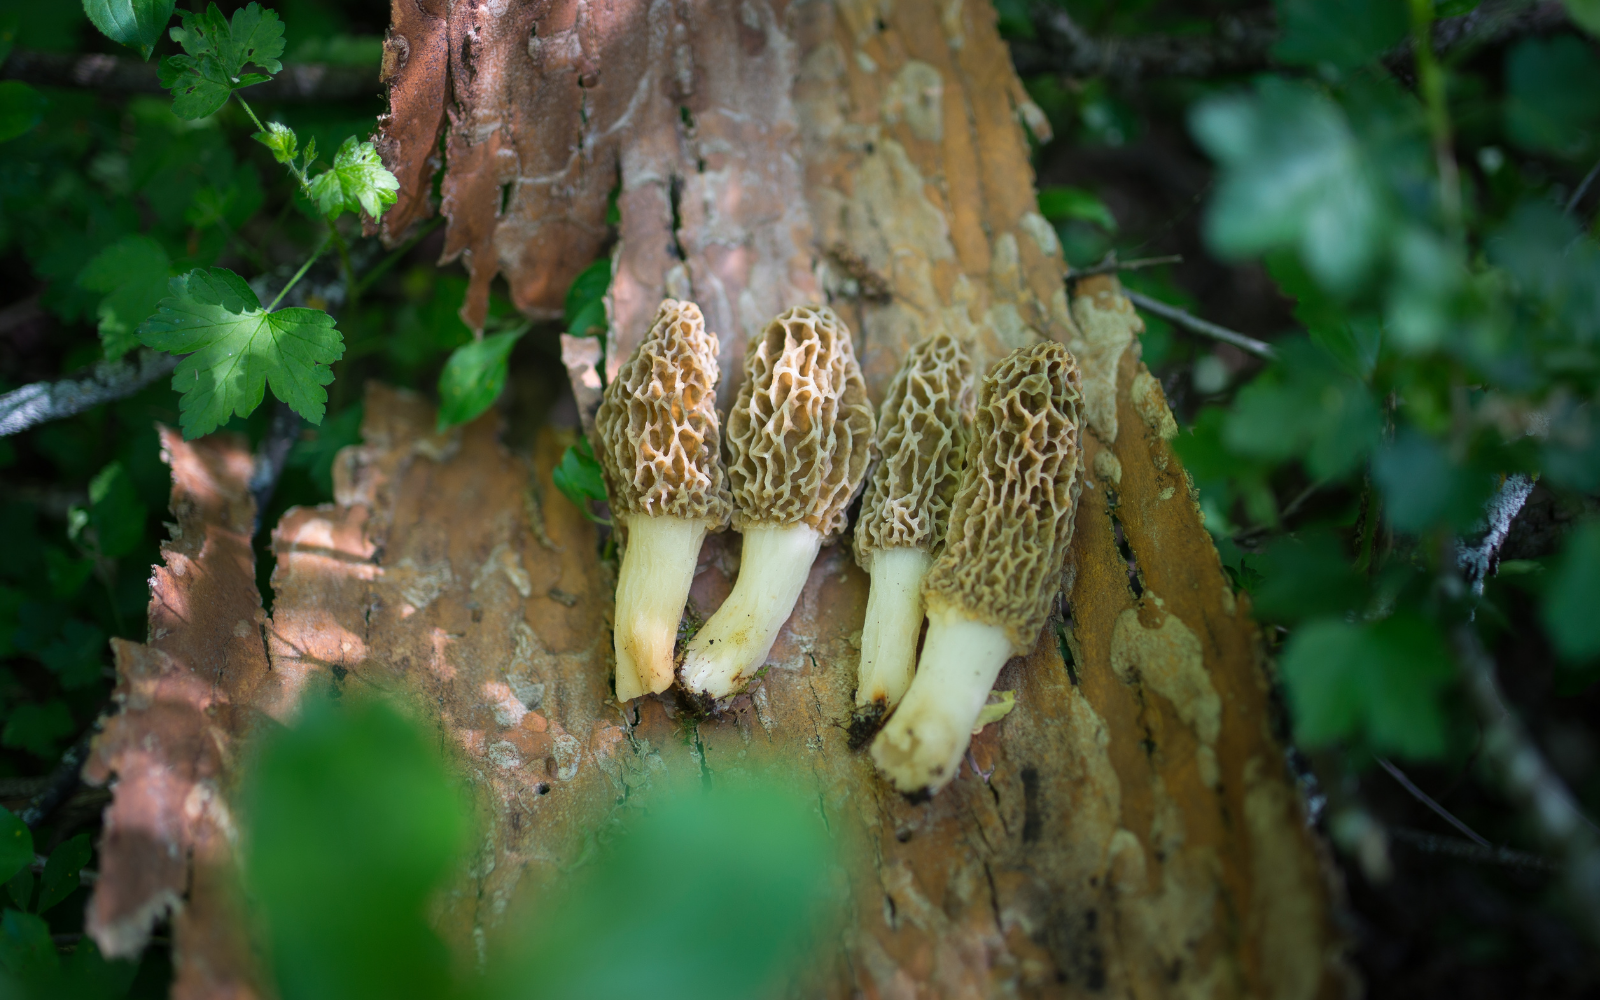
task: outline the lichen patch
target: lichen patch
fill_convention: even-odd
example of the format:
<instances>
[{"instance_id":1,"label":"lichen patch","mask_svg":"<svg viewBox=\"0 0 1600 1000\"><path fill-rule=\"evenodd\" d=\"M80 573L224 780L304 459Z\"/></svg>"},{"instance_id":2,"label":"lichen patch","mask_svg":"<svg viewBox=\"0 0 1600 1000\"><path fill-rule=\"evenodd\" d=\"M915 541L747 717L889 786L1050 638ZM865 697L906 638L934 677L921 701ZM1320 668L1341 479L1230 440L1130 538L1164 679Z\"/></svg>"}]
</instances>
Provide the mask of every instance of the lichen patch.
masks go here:
<instances>
[{"instance_id":1,"label":"lichen patch","mask_svg":"<svg viewBox=\"0 0 1600 1000\"><path fill-rule=\"evenodd\" d=\"M1221 700L1205 668L1200 640L1181 619L1160 609L1153 600L1147 612L1154 611L1159 620L1157 627L1146 627L1141 621L1139 608L1127 608L1117 619L1112 633L1110 656L1112 669L1127 684L1139 681L1171 702L1178 715L1204 745L1214 746L1219 735L1221 722ZM1154 597L1154 591L1147 591L1147 599Z\"/></svg>"}]
</instances>

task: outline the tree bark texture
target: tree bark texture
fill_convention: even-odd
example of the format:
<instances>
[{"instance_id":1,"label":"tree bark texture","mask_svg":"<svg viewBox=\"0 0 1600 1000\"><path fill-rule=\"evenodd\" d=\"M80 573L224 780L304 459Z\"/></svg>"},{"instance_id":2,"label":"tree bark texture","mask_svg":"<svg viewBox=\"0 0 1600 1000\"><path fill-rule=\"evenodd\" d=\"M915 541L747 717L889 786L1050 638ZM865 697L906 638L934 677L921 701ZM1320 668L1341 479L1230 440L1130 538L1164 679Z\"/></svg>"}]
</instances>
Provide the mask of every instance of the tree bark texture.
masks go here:
<instances>
[{"instance_id":1,"label":"tree bark texture","mask_svg":"<svg viewBox=\"0 0 1600 1000\"><path fill-rule=\"evenodd\" d=\"M340 454L334 505L290 511L275 529L274 614L261 614L248 552L248 456L221 435L188 445L167 434L179 527L153 583L150 643L117 646L121 711L98 741L88 774L115 783L90 931L109 953L135 951L160 913L176 908L177 997L270 996L244 945L228 812L243 744L263 719L291 720L304 691L325 683L388 693L433 723L477 797L481 844L438 907L438 926L464 958L592 851L595 835L680 783L797 773L842 849L847 918L797 997L1342 997L1351 989L1326 868L1276 739L1266 665L1246 601L1230 589L1170 440L1178 431L1158 384L1139 361L1139 318L1112 277L1085 278L1070 305L1054 232L1036 212L1024 123L1042 133L982 0L561 2L501 5L397 0L386 62L392 105L379 140L404 189L383 223L392 239L425 214L440 132L446 135L447 255L462 254L473 276L465 316L481 321L490 279L501 272L525 312L555 311L572 276L605 246L610 192L621 209L607 359L613 369L635 345L664 293L695 299L722 340L729 383L748 337L781 308L822 298L850 322L876 399L910 344L942 327L967 340L983 366L1040 336L1068 343L1085 373L1087 471L1061 605L1030 654L1008 663L997 686L1016 691L1016 709L978 734L961 776L929 802L911 803L891 790L847 739L867 581L843 544L825 547L763 677L721 717L697 721L665 697L619 705L611 698L611 579L592 525L549 484L567 438L547 428L520 454L500 443L498 414L440 435L425 400L370 386L361 444ZM709 616L737 576L738 538L730 532L707 539L691 593L694 611ZM597 384L571 341L568 360L580 402L592 405Z\"/></svg>"}]
</instances>

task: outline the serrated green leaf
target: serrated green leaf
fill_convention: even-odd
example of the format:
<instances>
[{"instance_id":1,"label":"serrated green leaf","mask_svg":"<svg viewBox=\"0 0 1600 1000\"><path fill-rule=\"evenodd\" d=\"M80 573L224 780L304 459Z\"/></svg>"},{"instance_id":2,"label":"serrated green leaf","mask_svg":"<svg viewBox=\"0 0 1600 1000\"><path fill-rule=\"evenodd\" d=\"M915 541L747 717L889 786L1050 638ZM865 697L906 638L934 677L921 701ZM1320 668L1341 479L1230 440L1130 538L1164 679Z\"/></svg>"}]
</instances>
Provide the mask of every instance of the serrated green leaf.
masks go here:
<instances>
[{"instance_id":1,"label":"serrated green leaf","mask_svg":"<svg viewBox=\"0 0 1600 1000\"><path fill-rule=\"evenodd\" d=\"M310 191L323 215L333 219L346 210L354 213L363 212L375 219L382 215L384 208L397 200L398 180L383 165L372 142L360 142L353 136L346 139L337 153L332 167L310 181Z\"/></svg>"},{"instance_id":2,"label":"serrated green leaf","mask_svg":"<svg viewBox=\"0 0 1600 1000\"><path fill-rule=\"evenodd\" d=\"M0 81L0 143L22 136L42 120L48 101L34 88L19 80Z\"/></svg>"},{"instance_id":3,"label":"serrated green leaf","mask_svg":"<svg viewBox=\"0 0 1600 1000\"><path fill-rule=\"evenodd\" d=\"M552 472L552 482L560 492L591 520L599 521L591 511L590 502L601 502L608 499L601 468L587 439L581 435L576 445L567 447L561 460Z\"/></svg>"},{"instance_id":4,"label":"serrated green leaf","mask_svg":"<svg viewBox=\"0 0 1600 1000\"><path fill-rule=\"evenodd\" d=\"M1198 105L1189 118L1195 139L1224 167L1206 218L1206 239L1219 255L1238 258L1282 247L1294 248L1321 286L1339 295L1353 293L1372 269L1382 250L1388 224L1382 192L1342 109L1324 95L1305 85L1268 77L1252 93L1213 98Z\"/></svg>"},{"instance_id":5,"label":"serrated green leaf","mask_svg":"<svg viewBox=\"0 0 1600 1000\"><path fill-rule=\"evenodd\" d=\"M298 151L298 138L294 130L277 121L266 121L265 126L267 131L255 133L251 136L271 150L276 161L281 164L290 164L295 158Z\"/></svg>"},{"instance_id":6,"label":"serrated green leaf","mask_svg":"<svg viewBox=\"0 0 1600 1000\"><path fill-rule=\"evenodd\" d=\"M0 805L0 881L8 881L19 871L32 864L34 857L32 833L19 817L4 807Z\"/></svg>"},{"instance_id":7,"label":"serrated green leaf","mask_svg":"<svg viewBox=\"0 0 1600 1000\"><path fill-rule=\"evenodd\" d=\"M99 31L114 41L139 50L142 56L147 59L170 20L176 0L81 0L84 12Z\"/></svg>"},{"instance_id":8,"label":"serrated green leaf","mask_svg":"<svg viewBox=\"0 0 1600 1000\"><path fill-rule=\"evenodd\" d=\"M37 912L43 913L62 901L80 884L80 872L92 857L92 846L88 834L79 834L61 843L50 855L45 866Z\"/></svg>"},{"instance_id":9,"label":"serrated green leaf","mask_svg":"<svg viewBox=\"0 0 1600 1000\"><path fill-rule=\"evenodd\" d=\"M129 235L110 245L90 260L77 277L77 284L85 289L106 294L98 307L99 331L106 359L115 361L139 344L137 333L138 327L155 312L166 292L170 263L165 250L159 242L147 236Z\"/></svg>"},{"instance_id":10,"label":"serrated green leaf","mask_svg":"<svg viewBox=\"0 0 1600 1000\"><path fill-rule=\"evenodd\" d=\"M1565 660L1580 663L1600 659L1600 627L1596 626L1595 615L1600 606L1600 522L1591 521L1580 526L1568 535L1544 596L1542 610L1543 620L1557 650Z\"/></svg>"},{"instance_id":11,"label":"serrated green leaf","mask_svg":"<svg viewBox=\"0 0 1600 1000\"><path fill-rule=\"evenodd\" d=\"M268 75L243 73L244 66L254 64L275 73L282 69L279 60L284 48L282 24L274 11L263 10L257 2L235 11L230 24L213 2L202 14L180 11L181 25L171 30L171 37L182 46L186 54L172 56L163 61L158 75L162 85L174 93L173 112L187 121L206 117L220 109L233 91L268 80Z\"/></svg>"},{"instance_id":12,"label":"serrated green leaf","mask_svg":"<svg viewBox=\"0 0 1600 1000\"><path fill-rule=\"evenodd\" d=\"M172 280L158 311L139 330L140 339L147 347L187 356L179 363L172 380L173 389L183 394L180 400L180 425L189 439L211 432L235 414L245 417L259 405L269 384L275 396L314 425L321 423L327 396L324 387L334 378L329 366L343 356L343 342L331 316L319 310L293 307L267 313L247 283L226 268L197 269Z\"/></svg>"},{"instance_id":13,"label":"serrated green leaf","mask_svg":"<svg viewBox=\"0 0 1600 1000\"><path fill-rule=\"evenodd\" d=\"M1039 214L1051 221L1081 220L1092 223L1112 232L1117 230L1117 223L1111 211L1097 195L1085 189L1067 186L1045 186L1038 191Z\"/></svg>"},{"instance_id":14,"label":"serrated green leaf","mask_svg":"<svg viewBox=\"0 0 1600 1000\"><path fill-rule=\"evenodd\" d=\"M1276 0L1281 33L1272 50L1276 59L1289 65L1326 66L1342 71L1352 70L1371 62L1397 45L1405 35L1408 27L1408 14L1405 4L1386 0Z\"/></svg>"},{"instance_id":15,"label":"serrated green leaf","mask_svg":"<svg viewBox=\"0 0 1600 1000\"><path fill-rule=\"evenodd\" d=\"M1454 675L1447 649L1434 624L1414 613L1403 611L1375 624L1353 624L1337 619L1321 619L1304 624L1290 636L1281 660L1281 671L1294 721L1297 741L1310 748L1342 741L1356 741L1376 753L1423 759L1436 757L1445 750L1446 724L1439 697Z\"/></svg>"},{"instance_id":16,"label":"serrated green leaf","mask_svg":"<svg viewBox=\"0 0 1600 1000\"><path fill-rule=\"evenodd\" d=\"M56 758L63 739L73 734L75 727L66 704L58 698L42 702L24 702L13 708L0 737L0 744L9 747L20 748L48 761Z\"/></svg>"},{"instance_id":17,"label":"serrated green leaf","mask_svg":"<svg viewBox=\"0 0 1600 1000\"><path fill-rule=\"evenodd\" d=\"M442 430L474 419L490 407L503 389L508 373L508 357L516 342L525 332L525 328L484 338L456 349L447 361L439 379L440 408L438 415L438 428Z\"/></svg>"}]
</instances>

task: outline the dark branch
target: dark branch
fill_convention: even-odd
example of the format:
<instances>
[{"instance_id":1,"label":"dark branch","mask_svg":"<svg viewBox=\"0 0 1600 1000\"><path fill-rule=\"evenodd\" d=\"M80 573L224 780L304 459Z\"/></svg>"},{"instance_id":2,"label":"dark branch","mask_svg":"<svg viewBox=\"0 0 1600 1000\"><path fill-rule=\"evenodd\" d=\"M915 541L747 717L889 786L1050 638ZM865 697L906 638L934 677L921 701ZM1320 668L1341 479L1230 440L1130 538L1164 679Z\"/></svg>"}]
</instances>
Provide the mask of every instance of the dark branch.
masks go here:
<instances>
[{"instance_id":1,"label":"dark branch","mask_svg":"<svg viewBox=\"0 0 1600 1000\"><path fill-rule=\"evenodd\" d=\"M90 377L52 382L40 382L27 385L0 396L0 437L14 434L41 423L68 417L103 403L129 396L174 370L178 358L144 349L140 354L136 364L127 360L98 364Z\"/></svg>"},{"instance_id":2,"label":"dark branch","mask_svg":"<svg viewBox=\"0 0 1600 1000\"><path fill-rule=\"evenodd\" d=\"M159 82L156 63L102 54L81 55L15 50L0 67L0 78L44 86L91 89L108 92L161 94L166 92ZM313 64L287 65L271 80L241 92L251 103L337 101L379 97L381 90L377 66L367 68Z\"/></svg>"},{"instance_id":3,"label":"dark branch","mask_svg":"<svg viewBox=\"0 0 1600 1000\"><path fill-rule=\"evenodd\" d=\"M1033 9L1033 22L1039 38L1011 43L1014 62L1020 75L1051 73L1072 77L1105 77L1123 84L1163 77L1209 78L1258 71L1271 63L1271 50L1279 35L1274 12L1269 8L1220 18L1214 35L1180 36L1150 35L1127 37L1093 37L1064 10L1040 4ZM1435 22L1433 43L1436 52L1454 54L1520 36L1557 30L1571 23L1560 0L1488 0L1470 13ZM1409 63L1410 40L1386 59Z\"/></svg>"}]
</instances>

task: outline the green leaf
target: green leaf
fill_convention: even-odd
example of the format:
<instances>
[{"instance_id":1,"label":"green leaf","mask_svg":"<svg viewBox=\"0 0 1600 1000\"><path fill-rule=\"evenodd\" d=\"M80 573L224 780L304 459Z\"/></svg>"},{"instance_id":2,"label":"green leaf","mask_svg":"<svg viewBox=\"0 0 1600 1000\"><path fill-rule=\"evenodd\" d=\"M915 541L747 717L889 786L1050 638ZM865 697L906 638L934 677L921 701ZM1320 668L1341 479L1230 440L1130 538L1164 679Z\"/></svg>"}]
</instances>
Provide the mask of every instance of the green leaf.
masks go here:
<instances>
[{"instance_id":1,"label":"green leaf","mask_svg":"<svg viewBox=\"0 0 1600 1000\"><path fill-rule=\"evenodd\" d=\"M269 738L245 784L242 814L250 847L245 861L253 908L271 945L268 961L280 995L288 998L451 997L451 954L430 924L429 909L467 844L467 797L454 787L437 740L384 704L347 697L338 702L308 697L296 725Z\"/></svg>"},{"instance_id":2,"label":"green leaf","mask_svg":"<svg viewBox=\"0 0 1600 1000\"><path fill-rule=\"evenodd\" d=\"M1293 623L1303 619L1322 616L1341 616L1360 607L1367 593L1363 578L1356 573L1339 540L1330 530L1320 529L1304 532L1298 537L1280 537L1265 548L1256 562L1262 580L1254 592L1254 609L1264 619Z\"/></svg>"},{"instance_id":3,"label":"green leaf","mask_svg":"<svg viewBox=\"0 0 1600 1000\"><path fill-rule=\"evenodd\" d=\"M277 121L266 121L265 126L267 131L255 133L251 136L269 148L277 162L281 164L293 163L298 151L298 138L294 130Z\"/></svg>"},{"instance_id":4,"label":"green leaf","mask_svg":"<svg viewBox=\"0 0 1600 1000\"><path fill-rule=\"evenodd\" d=\"M173 111L180 118L194 121L219 111L233 91L270 79L262 74L243 74L244 65L255 64L275 73L281 70L280 57L284 47L282 24L274 11L263 11L257 2L235 11L230 24L213 2L203 13L179 12L181 24L170 32L186 53L164 59L159 70L160 83L174 93Z\"/></svg>"},{"instance_id":5,"label":"green leaf","mask_svg":"<svg viewBox=\"0 0 1600 1000\"><path fill-rule=\"evenodd\" d=\"M1592 35L1600 38L1600 0L1564 0L1567 11L1573 21Z\"/></svg>"},{"instance_id":6,"label":"green leaf","mask_svg":"<svg viewBox=\"0 0 1600 1000\"><path fill-rule=\"evenodd\" d=\"M45 579L49 586L51 595L61 601L68 601L76 596L93 573L94 563L92 559L76 557L58 548L52 547L45 550ZM83 510L83 524L88 524L87 512Z\"/></svg>"},{"instance_id":7,"label":"green leaf","mask_svg":"<svg viewBox=\"0 0 1600 1000\"><path fill-rule=\"evenodd\" d=\"M586 336L593 326L606 327L603 300L611 281L611 262L607 257L590 263L573 281L565 298L565 317L569 333L576 336ZM599 308L597 319L595 308L597 304Z\"/></svg>"},{"instance_id":8,"label":"green leaf","mask_svg":"<svg viewBox=\"0 0 1600 1000\"><path fill-rule=\"evenodd\" d=\"M1529 38L1518 42L1506 56L1505 75L1507 97L1504 110L1505 128L1510 140L1525 149L1570 158L1589 156L1596 144L1596 133L1600 128L1600 59L1588 43L1570 35L1558 35L1549 39Z\"/></svg>"},{"instance_id":9,"label":"green leaf","mask_svg":"<svg viewBox=\"0 0 1600 1000\"><path fill-rule=\"evenodd\" d=\"M1277 61L1292 65L1324 66L1343 71L1352 70L1372 62L1398 44L1408 31L1407 5L1393 0L1276 0L1281 33L1272 50Z\"/></svg>"},{"instance_id":10,"label":"green leaf","mask_svg":"<svg viewBox=\"0 0 1600 1000\"><path fill-rule=\"evenodd\" d=\"M75 732L75 726L65 702L57 698L42 702L23 702L13 709L0 736L0 745L23 749L48 761L53 761L58 755L61 741Z\"/></svg>"},{"instance_id":11,"label":"green leaf","mask_svg":"<svg viewBox=\"0 0 1600 1000\"><path fill-rule=\"evenodd\" d=\"M0 966L17 978L35 986L34 996L50 996L44 984L52 984L59 969L59 959L48 924L38 915L7 909L0 919Z\"/></svg>"},{"instance_id":12,"label":"green leaf","mask_svg":"<svg viewBox=\"0 0 1600 1000\"><path fill-rule=\"evenodd\" d=\"M1381 426L1379 410L1367 387L1344 372L1332 356L1302 338L1291 338L1279 342L1279 362L1240 391L1223 427L1223 440L1229 450L1240 455L1276 461L1300 458L1313 479L1339 477L1355 467L1375 443Z\"/></svg>"},{"instance_id":13,"label":"green leaf","mask_svg":"<svg viewBox=\"0 0 1600 1000\"><path fill-rule=\"evenodd\" d=\"M293 467L304 468L326 495L331 497L333 491L332 468L338 452L343 448L360 442L364 407L358 403L325 420L320 428L295 443L288 457L288 464Z\"/></svg>"},{"instance_id":14,"label":"green leaf","mask_svg":"<svg viewBox=\"0 0 1600 1000\"><path fill-rule=\"evenodd\" d=\"M1353 624L1337 619L1320 619L1301 626L1290 636L1281 660L1281 670L1294 720L1297 742L1312 749L1345 740L1363 744L1373 752L1419 759L1438 757L1446 747L1446 722L1439 698L1453 676L1453 666L1444 642L1431 622L1414 613L1405 610L1375 624Z\"/></svg>"},{"instance_id":15,"label":"green leaf","mask_svg":"<svg viewBox=\"0 0 1600 1000\"><path fill-rule=\"evenodd\" d=\"M1564 659L1577 663L1600 659L1600 630L1595 621L1596 609L1600 609L1600 521L1589 521L1572 531L1566 540L1543 599L1542 618L1555 647Z\"/></svg>"},{"instance_id":16,"label":"green leaf","mask_svg":"<svg viewBox=\"0 0 1600 1000\"><path fill-rule=\"evenodd\" d=\"M384 207L397 201L398 181L383 165L372 142L360 142L352 135L344 141L335 157L333 166L310 181L310 192L324 215L332 219L345 211L365 213L375 219L382 215Z\"/></svg>"},{"instance_id":17,"label":"green leaf","mask_svg":"<svg viewBox=\"0 0 1600 1000\"><path fill-rule=\"evenodd\" d=\"M599 521L590 510L590 501L603 502L607 497L601 468L586 437L580 436L576 444L566 449L561 460L552 472L552 481L559 491L591 520Z\"/></svg>"},{"instance_id":18,"label":"green leaf","mask_svg":"<svg viewBox=\"0 0 1600 1000\"><path fill-rule=\"evenodd\" d=\"M143 58L148 58L170 19L176 0L81 0L84 12L99 31L113 41L139 50Z\"/></svg>"},{"instance_id":19,"label":"green leaf","mask_svg":"<svg viewBox=\"0 0 1600 1000\"><path fill-rule=\"evenodd\" d=\"M101 679L107 651L107 637L96 625L76 619L70 619L63 624L61 634L53 641L38 652L39 658L57 677L64 690L76 690L92 685Z\"/></svg>"},{"instance_id":20,"label":"green leaf","mask_svg":"<svg viewBox=\"0 0 1600 1000\"><path fill-rule=\"evenodd\" d=\"M88 834L78 834L59 845L49 856L43 873L40 897L36 912L43 913L62 901L80 885L80 872L92 856L92 844Z\"/></svg>"},{"instance_id":21,"label":"green leaf","mask_svg":"<svg viewBox=\"0 0 1600 1000\"><path fill-rule=\"evenodd\" d=\"M608 323L603 299L596 298L590 301L570 319L567 332L573 336L596 336L603 337L607 331Z\"/></svg>"},{"instance_id":22,"label":"green leaf","mask_svg":"<svg viewBox=\"0 0 1600 1000\"><path fill-rule=\"evenodd\" d=\"M1384 199L1344 112L1327 97L1307 86L1267 77L1253 93L1213 98L1200 104L1189 117L1194 137L1224 168L1206 218L1206 236L1214 251L1226 257L1244 257L1284 246L1296 250L1313 277L1328 291L1343 295L1355 291L1374 266L1383 246L1387 226Z\"/></svg>"},{"instance_id":23,"label":"green leaf","mask_svg":"<svg viewBox=\"0 0 1600 1000\"><path fill-rule=\"evenodd\" d=\"M48 102L37 90L25 83L13 80L0 81L0 142L5 142L25 134L41 121Z\"/></svg>"},{"instance_id":24,"label":"green leaf","mask_svg":"<svg viewBox=\"0 0 1600 1000\"><path fill-rule=\"evenodd\" d=\"M112 998L126 997L139 969L139 962L132 960L106 960L90 935L85 935L77 944L64 963L70 980L79 990L76 996Z\"/></svg>"},{"instance_id":25,"label":"green leaf","mask_svg":"<svg viewBox=\"0 0 1600 1000\"><path fill-rule=\"evenodd\" d=\"M1393 442L1375 455L1372 464L1374 479L1384 491L1386 516L1394 528L1417 534L1441 525L1465 530L1481 517L1483 504L1493 489L1490 477L1454 462L1439 444L1414 428L1406 427L1400 430Z\"/></svg>"},{"instance_id":26,"label":"green leaf","mask_svg":"<svg viewBox=\"0 0 1600 1000\"><path fill-rule=\"evenodd\" d=\"M516 342L527 331L523 329L487 337L456 349L447 360L439 379L440 408L438 415L438 428L442 430L474 419L490 407L503 389L508 373L508 358Z\"/></svg>"},{"instance_id":27,"label":"green leaf","mask_svg":"<svg viewBox=\"0 0 1600 1000\"><path fill-rule=\"evenodd\" d=\"M166 290L170 264L165 250L157 240L141 235L129 235L108 246L88 262L77 278L78 285L88 290L106 294L98 306L99 330L106 358L114 361L138 345L137 328L155 312Z\"/></svg>"},{"instance_id":28,"label":"green leaf","mask_svg":"<svg viewBox=\"0 0 1600 1000\"><path fill-rule=\"evenodd\" d=\"M173 279L157 313L143 324L138 333L145 346L186 356L175 371L171 388L183 394L180 400L180 424L188 439L207 434L228 420L231 415L248 416L263 399L265 386L313 425L321 423L327 396L324 388L333 378L329 365L343 356L343 341L328 313L308 308L289 308L267 313L247 283L226 268L197 269Z\"/></svg>"},{"instance_id":29,"label":"green leaf","mask_svg":"<svg viewBox=\"0 0 1600 1000\"><path fill-rule=\"evenodd\" d=\"M7 893L13 902L22 910L31 910L36 879L31 867L25 866L6 882Z\"/></svg>"},{"instance_id":30,"label":"green leaf","mask_svg":"<svg viewBox=\"0 0 1600 1000\"><path fill-rule=\"evenodd\" d=\"M1040 189L1038 193L1039 213L1050 221L1080 220L1095 224L1111 232L1117 231L1117 223L1110 210L1098 196L1085 189L1067 186L1048 186Z\"/></svg>"},{"instance_id":31,"label":"green leaf","mask_svg":"<svg viewBox=\"0 0 1600 1000\"><path fill-rule=\"evenodd\" d=\"M4 807L0 805L0 881L8 881L19 871L32 864L35 852L31 832L19 817Z\"/></svg>"}]
</instances>

